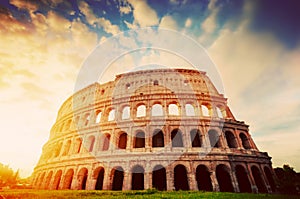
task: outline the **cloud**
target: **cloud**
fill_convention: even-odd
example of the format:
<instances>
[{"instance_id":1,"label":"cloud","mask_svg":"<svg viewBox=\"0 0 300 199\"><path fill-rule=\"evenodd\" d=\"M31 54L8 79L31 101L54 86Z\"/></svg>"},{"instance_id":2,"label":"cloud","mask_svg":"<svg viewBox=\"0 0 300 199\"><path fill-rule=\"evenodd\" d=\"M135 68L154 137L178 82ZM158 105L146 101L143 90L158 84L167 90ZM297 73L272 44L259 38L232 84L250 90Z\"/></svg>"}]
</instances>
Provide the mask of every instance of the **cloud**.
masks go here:
<instances>
[{"instance_id":1,"label":"cloud","mask_svg":"<svg viewBox=\"0 0 300 199\"><path fill-rule=\"evenodd\" d=\"M163 28L174 29L172 30L177 30L178 28L177 22L171 17L173 16L168 15L166 16L164 16L161 20L159 26L159 27Z\"/></svg>"},{"instance_id":2,"label":"cloud","mask_svg":"<svg viewBox=\"0 0 300 199\"><path fill-rule=\"evenodd\" d=\"M132 7L131 9L130 5L126 4L128 5L122 6L120 6L119 11L120 9L120 13L125 14L130 14L128 13L132 12Z\"/></svg>"},{"instance_id":3,"label":"cloud","mask_svg":"<svg viewBox=\"0 0 300 199\"><path fill-rule=\"evenodd\" d=\"M79 8L84 15L85 15L86 19L90 25L94 25L95 24L99 26L100 27L102 27L105 32L110 33L113 35L114 35L120 32L119 27L116 25L114 25L108 20L103 17L99 18L95 15L90 7L86 2L82 1L79 4Z\"/></svg>"},{"instance_id":4,"label":"cloud","mask_svg":"<svg viewBox=\"0 0 300 199\"><path fill-rule=\"evenodd\" d=\"M296 71L300 72L298 66L300 54L300 46L293 50L286 50L285 46L275 37L269 33L254 33L249 30L249 19L244 19L239 25L238 29L232 30L226 26L220 33L218 37L208 49L209 54L218 67L224 83L225 93L229 100L229 106L238 120L241 119L246 121L250 125L250 129L255 142L257 140L258 147L264 146L263 150L267 150L270 154L274 156L273 160L276 165L283 164L286 159L286 152L281 152L277 149L287 148L293 145L293 150L300 150L297 144L296 145L290 144L289 140L296 140L300 139L299 130L297 124L300 118L299 108L300 92L299 88L300 84L300 80ZM297 160L297 155L292 153L288 155L290 163L295 164L300 164Z\"/></svg>"},{"instance_id":5,"label":"cloud","mask_svg":"<svg viewBox=\"0 0 300 199\"><path fill-rule=\"evenodd\" d=\"M19 8L20 9L25 9L32 12L37 10L38 7L37 4L33 3L32 1L16 0L10 0L10 3L15 6Z\"/></svg>"},{"instance_id":6,"label":"cloud","mask_svg":"<svg viewBox=\"0 0 300 199\"><path fill-rule=\"evenodd\" d=\"M185 27L187 28L191 27L192 23L192 20L190 18L187 18L186 22L185 20Z\"/></svg>"},{"instance_id":7,"label":"cloud","mask_svg":"<svg viewBox=\"0 0 300 199\"><path fill-rule=\"evenodd\" d=\"M159 21L159 19L155 10L150 7L145 0L135 1L137 0L128 0L128 1L131 5L133 8L134 23L140 26L140 27L144 27L158 25Z\"/></svg>"}]
</instances>

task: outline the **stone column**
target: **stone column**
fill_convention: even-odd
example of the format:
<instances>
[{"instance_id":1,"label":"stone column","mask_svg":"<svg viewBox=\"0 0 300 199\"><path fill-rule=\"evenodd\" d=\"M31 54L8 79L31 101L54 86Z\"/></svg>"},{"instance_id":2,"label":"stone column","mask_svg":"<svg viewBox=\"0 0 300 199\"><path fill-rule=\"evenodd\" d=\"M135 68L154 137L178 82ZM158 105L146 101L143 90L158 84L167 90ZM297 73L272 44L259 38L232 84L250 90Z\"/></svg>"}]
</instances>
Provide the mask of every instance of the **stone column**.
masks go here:
<instances>
[{"instance_id":1,"label":"stone column","mask_svg":"<svg viewBox=\"0 0 300 199\"><path fill-rule=\"evenodd\" d=\"M249 180L251 185L252 192L254 193L258 193L258 189L255 182L254 178L251 171L251 165L248 165L247 163L246 167L247 165L246 170L248 171L246 171L248 175Z\"/></svg>"},{"instance_id":2,"label":"stone column","mask_svg":"<svg viewBox=\"0 0 300 199\"><path fill-rule=\"evenodd\" d=\"M111 188L111 181L113 180L111 176L110 175L110 174L112 171L108 169L104 172L103 186L103 190L110 190ZM107 168L109 168L108 166Z\"/></svg>"},{"instance_id":3,"label":"stone column","mask_svg":"<svg viewBox=\"0 0 300 199\"><path fill-rule=\"evenodd\" d=\"M123 185L122 190L130 190L131 188L131 182L132 174L127 172L124 172L124 174Z\"/></svg>"},{"instance_id":4,"label":"stone column","mask_svg":"<svg viewBox=\"0 0 300 199\"><path fill-rule=\"evenodd\" d=\"M152 188L152 172L146 172L144 175L144 189L148 189Z\"/></svg>"},{"instance_id":5,"label":"stone column","mask_svg":"<svg viewBox=\"0 0 300 199\"><path fill-rule=\"evenodd\" d=\"M232 180L232 184L235 192L240 192L239 187L238 181L236 176L235 171L234 169L231 169L230 175Z\"/></svg>"},{"instance_id":6,"label":"stone column","mask_svg":"<svg viewBox=\"0 0 300 199\"><path fill-rule=\"evenodd\" d=\"M211 175L210 175L213 188L213 191L218 192L220 191L218 183L216 176L216 172L214 171L210 172Z\"/></svg>"},{"instance_id":7,"label":"stone column","mask_svg":"<svg viewBox=\"0 0 300 199\"><path fill-rule=\"evenodd\" d=\"M193 171L192 171L187 174L189 185L189 189L192 190L197 190L197 188L196 183L197 185L196 181L195 176Z\"/></svg>"},{"instance_id":8,"label":"stone column","mask_svg":"<svg viewBox=\"0 0 300 199\"><path fill-rule=\"evenodd\" d=\"M166 168L166 174L167 180L166 178L167 184L167 191L173 191L175 189L174 184L174 177L173 172L169 166Z\"/></svg>"}]
</instances>

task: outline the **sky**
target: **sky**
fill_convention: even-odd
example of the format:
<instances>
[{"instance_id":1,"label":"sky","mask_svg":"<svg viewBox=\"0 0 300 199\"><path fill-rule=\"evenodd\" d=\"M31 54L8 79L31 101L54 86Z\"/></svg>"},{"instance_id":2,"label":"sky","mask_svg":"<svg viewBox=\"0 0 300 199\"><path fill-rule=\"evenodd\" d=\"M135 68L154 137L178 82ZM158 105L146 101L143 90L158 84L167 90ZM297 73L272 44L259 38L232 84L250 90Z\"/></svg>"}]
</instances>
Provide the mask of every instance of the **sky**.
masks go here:
<instances>
[{"instance_id":1,"label":"sky","mask_svg":"<svg viewBox=\"0 0 300 199\"><path fill-rule=\"evenodd\" d=\"M276 167L288 164L300 172L300 66L300 1L296 0L189 0L85 0L0 0L0 157L0 162L8 165L15 170L20 169L21 178L30 175L41 154L43 144L48 140L51 127L55 122L58 110L64 101L73 94L78 75L86 59L97 46L101 45L124 32L149 27L174 31L187 37L200 44L214 63L222 81L223 91L229 106L237 120L244 121L250 125L250 132L256 144L261 151L267 151L272 158L273 166ZM138 52L131 52L119 57L106 72L110 79L115 75L132 69L137 66L163 57L169 67L185 66L186 62L171 53L153 50L144 51L139 49ZM122 38L125 45L138 50L140 43L130 37ZM141 40L146 39L145 35L138 35ZM113 45L106 51L113 52Z\"/></svg>"}]
</instances>

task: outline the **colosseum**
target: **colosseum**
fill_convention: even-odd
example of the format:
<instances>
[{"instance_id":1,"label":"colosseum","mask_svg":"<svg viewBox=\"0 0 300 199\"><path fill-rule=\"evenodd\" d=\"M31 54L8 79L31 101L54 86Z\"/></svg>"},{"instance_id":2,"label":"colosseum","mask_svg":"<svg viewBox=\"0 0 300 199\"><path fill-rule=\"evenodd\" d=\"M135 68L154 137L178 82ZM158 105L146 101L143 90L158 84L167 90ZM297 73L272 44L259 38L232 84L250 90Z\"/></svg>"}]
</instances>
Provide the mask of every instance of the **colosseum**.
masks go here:
<instances>
[{"instance_id":1,"label":"colosseum","mask_svg":"<svg viewBox=\"0 0 300 199\"><path fill-rule=\"evenodd\" d=\"M242 121L237 121L227 105L227 100L224 95L219 93L205 72L189 69L153 69L136 71L117 75L114 80L103 84L95 83L76 92L64 102L59 111L56 121L51 130L49 139L43 147L42 154L38 163L33 172L33 185L36 189L117 190L139 190L155 188L159 190L193 190L238 192L271 193L276 190L275 177L272 167L271 159L266 152L260 152L256 146L249 132L249 126Z\"/></svg>"}]
</instances>

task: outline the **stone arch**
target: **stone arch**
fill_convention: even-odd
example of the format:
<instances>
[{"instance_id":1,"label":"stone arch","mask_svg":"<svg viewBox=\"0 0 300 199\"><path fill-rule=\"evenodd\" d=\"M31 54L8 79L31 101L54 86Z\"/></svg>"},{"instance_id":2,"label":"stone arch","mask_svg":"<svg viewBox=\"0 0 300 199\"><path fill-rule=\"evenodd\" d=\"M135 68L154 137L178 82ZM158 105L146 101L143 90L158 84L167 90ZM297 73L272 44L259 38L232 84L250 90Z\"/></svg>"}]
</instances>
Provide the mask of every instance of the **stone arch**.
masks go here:
<instances>
[{"instance_id":1,"label":"stone arch","mask_svg":"<svg viewBox=\"0 0 300 199\"><path fill-rule=\"evenodd\" d=\"M65 128L64 126L64 130L69 130L71 126L72 120L70 118L66 123Z\"/></svg>"},{"instance_id":2,"label":"stone arch","mask_svg":"<svg viewBox=\"0 0 300 199\"><path fill-rule=\"evenodd\" d=\"M259 193L266 193L267 191L265 184L262 178L262 175L258 167L256 166L252 166L251 169L252 175L254 179L256 185Z\"/></svg>"},{"instance_id":3,"label":"stone arch","mask_svg":"<svg viewBox=\"0 0 300 199\"><path fill-rule=\"evenodd\" d=\"M131 184L132 190L143 190L144 188L144 171L143 167L139 165L135 165L132 169L132 179Z\"/></svg>"},{"instance_id":4,"label":"stone arch","mask_svg":"<svg viewBox=\"0 0 300 199\"><path fill-rule=\"evenodd\" d=\"M232 192L234 191L231 178L230 175L228 167L223 164L218 164L216 168L216 175L219 186L221 192Z\"/></svg>"},{"instance_id":5,"label":"stone arch","mask_svg":"<svg viewBox=\"0 0 300 199\"><path fill-rule=\"evenodd\" d=\"M196 179L198 187L198 190L211 191L213 191L212 182L211 183L210 173L205 165L198 165L196 169Z\"/></svg>"},{"instance_id":6,"label":"stone arch","mask_svg":"<svg viewBox=\"0 0 300 199\"><path fill-rule=\"evenodd\" d=\"M70 149L72 142L71 144L71 140L67 140L67 141L64 146L64 150L62 155L64 156L69 154Z\"/></svg>"},{"instance_id":7,"label":"stone arch","mask_svg":"<svg viewBox=\"0 0 300 199\"><path fill-rule=\"evenodd\" d=\"M102 145L99 147L101 147L101 151L107 151L109 149L110 143L110 139L111 135L107 133L106 133L102 135L101 138L102 142L101 140Z\"/></svg>"},{"instance_id":8,"label":"stone arch","mask_svg":"<svg viewBox=\"0 0 300 199\"><path fill-rule=\"evenodd\" d=\"M225 135L228 147L231 148L237 148L238 146L236 140L236 139L233 133L229 131L225 131Z\"/></svg>"},{"instance_id":9,"label":"stone arch","mask_svg":"<svg viewBox=\"0 0 300 199\"><path fill-rule=\"evenodd\" d=\"M178 103L173 102L169 104L168 107L168 115L177 116L181 115L180 114L179 108L177 104Z\"/></svg>"},{"instance_id":10,"label":"stone arch","mask_svg":"<svg viewBox=\"0 0 300 199\"><path fill-rule=\"evenodd\" d=\"M74 153L80 153L82 144L82 139L81 138L77 138L75 142L74 149Z\"/></svg>"},{"instance_id":11,"label":"stone arch","mask_svg":"<svg viewBox=\"0 0 300 199\"><path fill-rule=\"evenodd\" d=\"M62 146L62 142L59 142L55 147L54 157L58 157L60 155Z\"/></svg>"},{"instance_id":12,"label":"stone arch","mask_svg":"<svg viewBox=\"0 0 300 199\"><path fill-rule=\"evenodd\" d=\"M161 165L156 165L153 170L152 173L152 187L157 189L158 190L162 191L167 190L167 186L166 173L166 169Z\"/></svg>"},{"instance_id":13,"label":"stone arch","mask_svg":"<svg viewBox=\"0 0 300 199\"><path fill-rule=\"evenodd\" d=\"M100 123L102 115L102 111L101 110L97 110L95 115L96 115L95 123L97 124Z\"/></svg>"},{"instance_id":14,"label":"stone arch","mask_svg":"<svg viewBox=\"0 0 300 199\"><path fill-rule=\"evenodd\" d=\"M46 172L43 172L39 180L38 188L39 186L39 188L43 188L43 185Z\"/></svg>"},{"instance_id":15,"label":"stone arch","mask_svg":"<svg viewBox=\"0 0 300 199\"><path fill-rule=\"evenodd\" d=\"M265 166L264 169L265 176L266 176L272 191L273 192L275 192L276 188L275 182L273 176L269 167Z\"/></svg>"},{"instance_id":16,"label":"stone arch","mask_svg":"<svg viewBox=\"0 0 300 199\"><path fill-rule=\"evenodd\" d=\"M139 105L137 108L136 117L145 117L146 115L146 106L143 104Z\"/></svg>"},{"instance_id":17,"label":"stone arch","mask_svg":"<svg viewBox=\"0 0 300 199\"><path fill-rule=\"evenodd\" d=\"M223 114L222 109L221 111L220 107L216 106L216 113L219 118L223 118L224 117Z\"/></svg>"},{"instance_id":18,"label":"stone arch","mask_svg":"<svg viewBox=\"0 0 300 199\"><path fill-rule=\"evenodd\" d=\"M153 132L152 141L152 147L164 147L164 135L162 130L161 129L157 129Z\"/></svg>"},{"instance_id":19,"label":"stone arch","mask_svg":"<svg viewBox=\"0 0 300 199\"><path fill-rule=\"evenodd\" d=\"M115 120L115 109L111 109L108 114L108 121L112 121Z\"/></svg>"},{"instance_id":20,"label":"stone arch","mask_svg":"<svg viewBox=\"0 0 300 199\"><path fill-rule=\"evenodd\" d=\"M77 176L78 182L78 186L79 190L85 190L86 188L87 179L88 175L88 169L83 167L83 168L80 169Z\"/></svg>"},{"instance_id":21,"label":"stone arch","mask_svg":"<svg viewBox=\"0 0 300 199\"><path fill-rule=\"evenodd\" d=\"M242 144L245 150L246 149L251 149L251 145L250 144L249 139L244 133L240 133L239 136L242 142Z\"/></svg>"},{"instance_id":22,"label":"stone arch","mask_svg":"<svg viewBox=\"0 0 300 199\"><path fill-rule=\"evenodd\" d=\"M154 104L151 108L151 116L162 116L164 115L164 111L162 105L158 103Z\"/></svg>"},{"instance_id":23,"label":"stone arch","mask_svg":"<svg viewBox=\"0 0 300 199\"><path fill-rule=\"evenodd\" d=\"M171 131L171 135L172 147L183 147L183 142L182 133L180 129L175 129Z\"/></svg>"},{"instance_id":24,"label":"stone arch","mask_svg":"<svg viewBox=\"0 0 300 199\"><path fill-rule=\"evenodd\" d=\"M88 125L90 121L90 113L86 113L83 119L84 119L83 122L84 126L88 126Z\"/></svg>"},{"instance_id":25,"label":"stone arch","mask_svg":"<svg viewBox=\"0 0 300 199\"><path fill-rule=\"evenodd\" d=\"M246 192L251 193L252 191L250 182L248 176L248 174L245 168L241 165L236 165L235 170L236 177L237 179L240 192Z\"/></svg>"},{"instance_id":26,"label":"stone arch","mask_svg":"<svg viewBox=\"0 0 300 199\"><path fill-rule=\"evenodd\" d=\"M58 190L59 188L60 183L62 174L62 170L58 170L55 175L53 183L53 185L52 189Z\"/></svg>"},{"instance_id":27,"label":"stone arch","mask_svg":"<svg viewBox=\"0 0 300 199\"><path fill-rule=\"evenodd\" d=\"M174 169L174 186L176 191L181 190L189 190L189 186L188 181L187 171L185 166L181 164L178 164Z\"/></svg>"},{"instance_id":28,"label":"stone arch","mask_svg":"<svg viewBox=\"0 0 300 199\"><path fill-rule=\"evenodd\" d=\"M65 175L63 184L62 189L71 189L72 180L73 180L74 171L73 169L69 169L66 173Z\"/></svg>"},{"instance_id":29,"label":"stone arch","mask_svg":"<svg viewBox=\"0 0 300 199\"><path fill-rule=\"evenodd\" d=\"M137 131L137 132L134 138L134 144L133 148L144 148L145 146L145 133L142 131Z\"/></svg>"},{"instance_id":30,"label":"stone arch","mask_svg":"<svg viewBox=\"0 0 300 199\"><path fill-rule=\"evenodd\" d=\"M112 190L122 190L124 177L124 172L123 168L119 166L119 167L114 168L112 171L113 180L112 181Z\"/></svg>"},{"instance_id":31,"label":"stone arch","mask_svg":"<svg viewBox=\"0 0 300 199\"><path fill-rule=\"evenodd\" d=\"M89 136L87 141L88 141L87 145L88 143L88 151L91 152L93 151L95 142L95 136L91 135L92 136Z\"/></svg>"},{"instance_id":32,"label":"stone arch","mask_svg":"<svg viewBox=\"0 0 300 199\"><path fill-rule=\"evenodd\" d=\"M46 177L44 188L47 189L51 189L50 184L52 178L53 172L54 171L50 171Z\"/></svg>"},{"instance_id":33,"label":"stone arch","mask_svg":"<svg viewBox=\"0 0 300 199\"><path fill-rule=\"evenodd\" d=\"M127 133L125 132L121 132L119 136L118 143L118 148L121 149L126 149L127 143Z\"/></svg>"},{"instance_id":34,"label":"stone arch","mask_svg":"<svg viewBox=\"0 0 300 199\"><path fill-rule=\"evenodd\" d=\"M201 137L201 133L200 130L196 129L192 129L190 132L190 137L192 145L192 147L201 147L202 143Z\"/></svg>"},{"instance_id":35,"label":"stone arch","mask_svg":"<svg viewBox=\"0 0 300 199\"><path fill-rule=\"evenodd\" d=\"M130 106L126 105L128 106L123 107L122 112L122 118L121 116L122 120L129 119L130 119Z\"/></svg>"},{"instance_id":36,"label":"stone arch","mask_svg":"<svg viewBox=\"0 0 300 199\"><path fill-rule=\"evenodd\" d=\"M204 104L201 105L202 115L207 117L210 116L211 116L210 109L209 110L209 106L210 105Z\"/></svg>"},{"instance_id":37,"label":"stone arch","mask_svg":"<svg viewBox=\"0 0 300 199\"><path fill-rule=\"evenodd\" d=\"M216 130L212 129L208 131L209 140L210 142L210 146L213 147L217 148L221 147L220 140L220 136L218 132Z\"/></svg>"},{"instance_id":38,"label":"stone arch","mask_svg":"<svg viewBox=\"0 0 300 199\"><path fill-rule=\"evenodd\" d=\"M103 167L99 167L95 169L93 174L93 178L96 180L95 189L96 190L101 190L103 189L103 185L104 179L105 169Z\"/></svg>"},{"instance_id":39,"label":"stone arch","mask_svg":"<svg viewBox=\"0 0 300 199\"><path fill-rule=\"evenodd\" d=\"M185 108L186 116L196 116L196 113L195 108L192 104L188 103L186 105L185 103Z\"/></svg>"}]
</instances>

